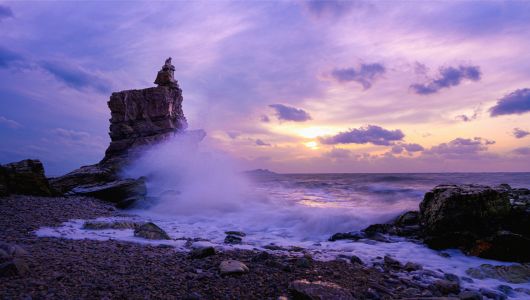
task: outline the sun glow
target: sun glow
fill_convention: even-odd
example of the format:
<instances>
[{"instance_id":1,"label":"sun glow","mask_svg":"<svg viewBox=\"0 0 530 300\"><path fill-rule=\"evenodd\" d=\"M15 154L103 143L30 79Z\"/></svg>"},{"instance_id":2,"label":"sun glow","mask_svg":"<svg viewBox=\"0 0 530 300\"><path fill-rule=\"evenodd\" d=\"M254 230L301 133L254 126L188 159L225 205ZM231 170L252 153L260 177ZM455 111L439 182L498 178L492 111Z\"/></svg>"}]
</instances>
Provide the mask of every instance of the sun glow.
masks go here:
<instances>
[{"instance_id":1,"label":"sun glow","mask_svg":"<svg viewBox=\"0 0 530 300\"><path fill-rule=\"evenodd\" d=\"M337 131L330 128L316 127L306 127L308 128L303 128L298 130L298 134L303 137L308 138L315 138L321 136L329 135Z\"/></svg>"},{"instance_id":2,"label":"sun glow","mask_svg":"<svg viewBox=\"0 0 530 300\"><path fill-rule=\"evenodd\" d=\"M311 141L306 143L305 142L305 146L311 149L315 150L319 148L318 145L319 144L315 141Z\"/></svg>"}]
</instances>

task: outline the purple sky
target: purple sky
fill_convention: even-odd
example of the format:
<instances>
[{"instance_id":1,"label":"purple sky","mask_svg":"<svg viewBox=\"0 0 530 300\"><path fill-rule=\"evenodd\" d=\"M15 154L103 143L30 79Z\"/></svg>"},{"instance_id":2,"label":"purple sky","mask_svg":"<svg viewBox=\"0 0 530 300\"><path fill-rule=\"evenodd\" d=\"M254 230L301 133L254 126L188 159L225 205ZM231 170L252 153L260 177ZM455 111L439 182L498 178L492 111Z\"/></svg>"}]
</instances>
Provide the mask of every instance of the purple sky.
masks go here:
<instances>
[{"instance_id":1,"label":"purple sky","mask_svg":"<svg viewBox=\"0 0 530 300\"><path fill-rule=\"evenodd\" d=\"M530 2L472 1L354 1L332 2L308 1L108 2L69 2L1 1L0 9L0 164L31 157L44 161L49 175L57 175L100 160L109 141L107 133L109 114L106 103L112 91L150 87L164 59L172 55L176 76L184 93L184 109L191 128L203 128L209 134L203 143L230 154L240 162L243 169L266 168L281 172L413 172L468 171L530 171Z\"/></svg>"}]
</instances>

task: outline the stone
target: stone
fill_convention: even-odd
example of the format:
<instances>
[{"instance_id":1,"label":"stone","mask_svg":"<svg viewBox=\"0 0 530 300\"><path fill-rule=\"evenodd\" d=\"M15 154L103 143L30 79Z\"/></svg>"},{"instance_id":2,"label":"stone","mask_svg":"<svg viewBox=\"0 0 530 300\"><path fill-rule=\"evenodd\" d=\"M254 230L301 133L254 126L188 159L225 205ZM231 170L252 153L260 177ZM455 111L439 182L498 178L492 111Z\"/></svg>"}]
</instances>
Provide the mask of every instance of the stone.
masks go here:
<instances>
[{"instance_id":1,"label":"stone","mask_svg":"<svg viewBox=\"0 0 530 300\"><path fill-rule=\"evenodd\" d=\"M45 175L43 164L38 160L28 159L3 165L0 165L0 196L6 196L10 194L16 194L40 196L52 196L54 194Z\"/></svg>"},{"instance_id":2,"label":"stone","mask_svg":"<svg viewBox=\"0 0 530 300\"><path fill-rule=\"evenodd\" d=\"M245 237L247 235L244 232L240 231L225 231L225 234L228 235L232 235L241 237Z\"/></svg>"},{"instance_id":3,"label":"stone","mask_svg":"<svg viewBox=\"0 0 530 300\"><path fill-rule=\"evenodd\" d=\"M170 56L165 62L161 69L158 73L154 83L160 86L178 87L178 83L177 82L174 78L174 74L175 68L172 64L172 59Z\"/></svg>"},{"instance_id":4,"label":"stone","mask_svg":"<svg viewBox=\"0 0 530 300\"><path fill-rule=\"evenodd\" d=\"M206 257L215 255L216 253L215 248L209 246L207 247L202 247L196 248L191 250L189 256L194 259L201 259Z\"/></svg>"},{"instance_id":5,"label":"stone","mask_svg":"<svg viewBox=\"0 0 530 300\"><path fill-rule=\"evenodd\" d=\"M170 238L164 230L163 230L152 222L149 222L142 225L135 229L134 234L134 236L152 240L170 240Z\"/></svg>"},{"instance_id":6,"label":"stone","mask_svg":"<svg viewBox=\"0 0 530 300\"><path fill-rule=\"evenodd\" d=\"M300 280L295 280L289 284L289 289L294 299L327 300L353 300L354 298L350 292L346 289L332 282L318 281L311 282L307 280L304 279Z\"/></svg>"},{"instance_id":7,"label":"stone","mask_svg":"<svg viewBox=\"0 0 530 300\"><path fill-rule=\"evenodd\" d=\"M435 288L443 294L445 295L450 294L459 294L460 292L460 286L458 282L451 281L447 280L438 280L434 282L434 284Z\"/></svg>"},{"instance_id":8,"label":"stone","mask_svg":"<svg viewBox=\"0 0 530 300\"><path fill-rule=\"evenodd\" d=\"M365 236L363 233L359 232L348 232L346 233L336 233L331 236L328 240L330 241L345 240L351 240L356 241L360 239L365 238Z\"/></svg>"},{"instance_id":9,"label":"stone","mask_svg":"<svg viewBox=\"0 0 530 300\"><path fill-rule=\"evenodd\" d=\"M242 242L242 238L240 236L234 235L227 235L224 240L224 243L227 244L241 244Z\"/></svg>"},{"instance_id":10,"label":"stone","mask_svg":"<svg viewBox=\"0 0 530 300\"><path fill-rule=\"evenodd\" d=\"M85 186L79 186L72 189L68 194L87 196L97 198L104 201L115 203L122 203L129 200L134 199L140 200L144 198L147 192L144 178L138 179L128 179L112 181L107 183Z\"/></svg>"},{"instance_id":11,"label":"stone","mask_svg":"<svg viewBox=\"0 0 530 300\"><path fill-rule=\"evenodd\" d=\"M128 221L116 221L112 222L96 221L86 221L83 226L83 229L92 230L100 230L115 229L119 230L126 229L135 229L141 226L143 223Z\"/></svg>"},{"instance_id":12,"label":"stone","mask_svg":"<svg viewBox=\"0 0 530 300\"><path fill-rule=\"evenodd\" d=\"M221 275L225 275L242 274L247 273L249 272L249 268L243 263L239 261L235 260L225 260L221 262L220 267L219 265Z\"/></svg>"},{"instance_id":13,"label":"stone","mask_svg":"<svg viewBox=\"0 0 530 300\"><path fill-rule=\"evenodd\" d=\"M96 164L96 165L83 166L77 169L62 176L58 177L50 178L49 181L52 188L62 194L66 193L78 186L84 186L95 185L113 181L119 179L117 175L114 172L112 168L101 166Z\"/></svg>"},{"instance_id":14,"label":"stone","mask_svg":"<svg viewBox=\"0 0 530 300\"><path fill-rule=\"evenodd\" d=\"M498 300L504 300L508 298L503 294L499 292L487 289L481 288L479 291L481 294L489 299Z\"/></svg>"},{"instance_id":15,"label":"stone","mask_svg":"<svg viewBox=\"0 0 530 300\"><path fill-rule=\"evenodd\" d=\"M28 266L23 259L19 258L15 258L13 259L0 264L0 277L20 276L24 276L28 274L29 274L29 268Z\"/></svg>"},{"instance_id":16,"label":"stone","mask_svg":"<svg viewBox=\"0 0 530 300\"><path fill-rule=\"evenodd\" d=\"M483 298L482 294L476 291L462 291L458 296L459 299L462 300L482 300Z\"/></svg>"},{"instance_id":17,"label":"stone","mask_svg":"<svg viewBox=\"0 0 530 300\"><path fill-rule=\"evenodd\" d=\"M387 267L395 269L399 269L402 268L402 264L398 261L389 256L384 256L384 265Z\"/></svg>"},{"instance_id":18,"label":"stone","mask_svg":"<svg viewBox=\"0 0 530 300\"><path fill-rule=\"evenodd\" d=\"M422 268L424 267L420 264L412 262L407 262L404 266L403 268L407 271L410 272L420 270L424 269Z\"/></svg>"},{"instance_id":19,"label":"stone","mask_svg":"<svg viewBox=\"0 0 530 300\"><path fill-rule=\"evenodd\" d=\"M354 264L364 265L364 263L358 256L352 255L350 259L350 261L353 265Z\"/></svg>"},{"instance_id":20,"label":"stone","mask_svg":"<svg viewBox=\"0 0 530 300\"><path fill-rule=\"evenodd\" d=\"M500 231L485 239L477 240L474 245L468 253L472 255L484 258L504 261L517 262L530 262L530 237L526 237L520 234L516 234L508 231Z\"/></svg>"},{"instance_id":21,"label":"stone","mask_svg":"<svg viewBox=\"0 0 530 300\"><path fill-rule=\"evenodd\" d=\"M498 226L503 222L510 213L511 209L507 193L496 190L486 186L478 185L440 185L426 193L423 200L420 204L420 220L424 233L431 237L430 246L441 248L468 246L461 243L472 243L474 236L480 236L489 234L497 230Z\"/></svg>"},{"instance_id":22,"label":"stone","mask_svg":"<svg viewBox=\"0 0 530 300\"><path fill-rule=\"evenodd\" d=\"M530 264L517 264L505 266L495 266L488 264L484 264L479 267L466 270L466 274L473 278L480 279L492 278L495 279L511 283L524 283L530 281Z\"/></svg>"}]
</instances>

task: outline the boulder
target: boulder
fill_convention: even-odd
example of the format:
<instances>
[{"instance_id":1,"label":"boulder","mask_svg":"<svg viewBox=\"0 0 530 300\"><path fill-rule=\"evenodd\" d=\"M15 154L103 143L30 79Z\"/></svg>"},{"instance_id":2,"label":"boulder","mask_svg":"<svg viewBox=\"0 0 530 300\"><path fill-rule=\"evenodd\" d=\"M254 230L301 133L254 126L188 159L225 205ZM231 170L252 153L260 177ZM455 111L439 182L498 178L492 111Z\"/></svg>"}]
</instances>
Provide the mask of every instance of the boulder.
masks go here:
<instances>
[{"instance_id":1,"label":"boulder","mask_svg":"<svg viewBox=\"0 0 530 300\"><path fill-rule=\"evenodd\" d=\"M407 211L401 215L395 220L394 225L401 227L408 226L418 225L419 223L419 212L417 211Z\"/></svg>"},{"instance_id":2,"label":"boulder","mask_svg":"<svg viewBox=\"0 0 530 300\"><path fill-rule=\"evenodd\" d=\"M241 237L237 235L232 235L230 234L225 237L224 242L226 244L241 244L242 242L242 237Z\"/></svg>"},{"instance_id":3,"label":"boulder","mask_svg":"<svg viewBox=\"0 0 530 300\"><path fill-rule=\"evenodd\" d=\"M98 164L94 165L85 166L59 177L50 178L49 181L53 189L63 194L69 192L74 188L80 186L88 186L101 184L113 181L119 179L112 168L103 166Z\"/></svg>"},{"instance_id":4,"label":"boulder","mask_svg":"<svg viewBox=\"0 0 530 300\"><path fill-rule=\"evenodd\" d=\"M41 196L52 196L53 194L48 181L45 175L43 164L38 160L27 159L17 162L1 165L0 166L0 196L6 196L10 194L17 194Z\"/></svg>"},{"instance_id":5,"label":"boulder","mask_svg":"<svg viewBox=\"0 0 530 300\"><path fill-rule=\"evenodd\" d=\"M80 186L74 188L67 194L72 194L92 197L109 202L115 203L124 206L126 201L129 206L133 203L144 198L147 192L144 177L139 179L130 179L118 180L96 185Z\"/></svg>"},{"instance_id":6,"label":"boulder","mask_svg":"<svg viewBox=\"0 0 530 300\"><path fill-rule=\"evenodd\" d=\"M348 232L346 233L336 233L331 236L328 240L330 241L345 240L350 240L357 241L357 240L365 238L365 234L364 234L360 232Z\"/></svg>"},{"instance_id":7,"label":"boulder","mask_svg":"<svg viewBox=\"0 0 530 300\"><path fill-rule=\"evenodd\" d=\"M246 265L239 261L235 260L226 260L221 262L220 267L219 265L221 275L226 275L239 274L248 273L249 269Z\"/></svg>"},{"instance_id":8,"label":"boulder","mask_svg":"<svg viewBox=\"0 0 530 300\"><path fill-rule=\"evenodd\" d=\"M304 280L295 280L289 284L289 289L294 299L313 300L353 300L354 298L350 292L346 289L332 282L318 281L311 282L307 280L303 279Z\"/></svg>"},{"instance_id":9,"label":"boulder","mask_svg":"<svg viewBox=\"0 0 530 300\"><path fill-rule=\"evenodd\" d=\"M484 264L479 267L468 269L466 272L470 277L478 279L482 279L491 278L511 283L525 283L530 281L530 264L517 264L506 266L495 266L488 264Z\"/></svg>"},{"instance_id":10,"label":"boulder","mask_svg":"<svg viewBox=\"0 0 530 300\"><path fill-rule=\"evenodd\" d=\"M170 238L166 232L155 224L150 222L148 222L136 228L134 232L134 236L152 240L170 240Z\"/></svg>"},{"instance_id":11,"label":"boulder","mask_svg":"<svg viewBox=\"0 0 530 300\"><path fill-rule=\"evenodd\" d=\"M459 294L460 292L460 286L458 282L447 280L438 280L434 282L434 287L440 292L445 295L450 294Z\"/></svg>"},{"instance_id":12,"label":"boulder","mask_svg":"<svg viewBox=\"0 0 530 300\"><path fill-rule=\"evenodd\" d=\"M515 234L508 231L500 231L485 239L478 240L468 253L477 256L484 258L505 261L526 262L530 261L530 238L519 234Z\"/></svg>"}]
</instances>

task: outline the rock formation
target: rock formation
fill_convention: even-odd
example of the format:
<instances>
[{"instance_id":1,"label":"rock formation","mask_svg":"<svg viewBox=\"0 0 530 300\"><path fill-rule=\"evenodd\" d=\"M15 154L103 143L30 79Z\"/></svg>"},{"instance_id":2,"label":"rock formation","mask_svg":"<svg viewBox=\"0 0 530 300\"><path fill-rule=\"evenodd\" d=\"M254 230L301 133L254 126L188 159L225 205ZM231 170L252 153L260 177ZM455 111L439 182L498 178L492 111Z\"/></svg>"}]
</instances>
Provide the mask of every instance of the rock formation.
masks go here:
<instances>
[{"instance_id":1,"label":"rock formation","mask_svg":"<svg viewBox=\"0 0 530 300\"><path fill-rule=\"evenodd\" d=\"M182 91L174 77L175 68L171 63L171 58L168 58L157 75L155 82L158 86L139 90L127 90L113 93L107 103L111 113L109 132L111 142L106 151L104 157L98 164L82 167L63 176L50 179L51 185L61 193L76 193L76 191L88 191L95 195L106 195L100 199L126 205L132 203L135 198L130 193L131 186L145 194L145 188L141 187L143 179L134 184L130 180L124 181L119 177L120 171L141 154L146 147L166 140L178 133L190 135L193 140L200 141L206 134L202 131L184 131L187 127L187 122L182 109ZM128 190L120 193L115 190L121 186ZM113 199L109 200L107 195L113 195ZM118 197L114 195L124 195L124 197Z\"/></svg>"},{"instance_id":2,"label":"rock formation","mask_svg":"<svg viewBox=\"0 0 530 300\"><path fill-rule=\"evenodd\" d=\"M5 196L11 194L19 194L43 196L53 196L47 179L45 176L43 165L39 160L32 160L29 159L4 165L0 165L0 196Z\"/></svg>"}]
</instances>

